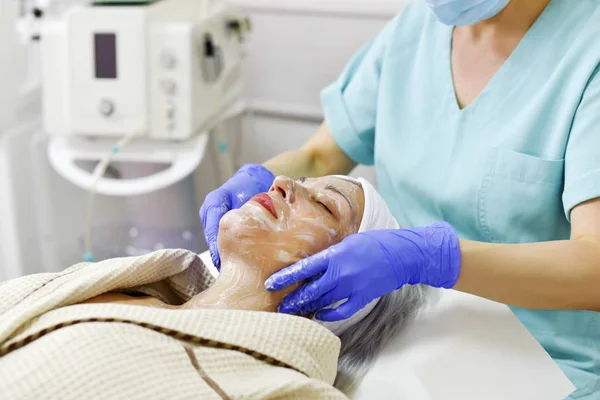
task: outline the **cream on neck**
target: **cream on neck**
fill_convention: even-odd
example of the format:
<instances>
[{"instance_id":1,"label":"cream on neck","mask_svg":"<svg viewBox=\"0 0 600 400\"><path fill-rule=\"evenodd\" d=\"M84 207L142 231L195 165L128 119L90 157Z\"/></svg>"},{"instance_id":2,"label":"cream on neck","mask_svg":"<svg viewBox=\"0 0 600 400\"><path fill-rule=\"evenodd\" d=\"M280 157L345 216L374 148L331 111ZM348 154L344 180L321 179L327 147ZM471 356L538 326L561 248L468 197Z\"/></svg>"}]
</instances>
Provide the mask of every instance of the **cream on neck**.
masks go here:
<instances>
[{"instance_id":1,"label":"cream on neck","mask_svg":"<svg viewBox=\"0 0 600 400\"><path fill-rule=\"evenodd\" d=\"M241 257L226 256L222 258L221 271L215 283L208 289L192 298L181 307L186 308L204 308L245 310L275 312L283 298L294 290L297 286L292 287L275 293L267 291L264 287L264 283L274 270L278 270L282 266L264 265L260 262L250 264Z\"/></svg>"}]
</instances>

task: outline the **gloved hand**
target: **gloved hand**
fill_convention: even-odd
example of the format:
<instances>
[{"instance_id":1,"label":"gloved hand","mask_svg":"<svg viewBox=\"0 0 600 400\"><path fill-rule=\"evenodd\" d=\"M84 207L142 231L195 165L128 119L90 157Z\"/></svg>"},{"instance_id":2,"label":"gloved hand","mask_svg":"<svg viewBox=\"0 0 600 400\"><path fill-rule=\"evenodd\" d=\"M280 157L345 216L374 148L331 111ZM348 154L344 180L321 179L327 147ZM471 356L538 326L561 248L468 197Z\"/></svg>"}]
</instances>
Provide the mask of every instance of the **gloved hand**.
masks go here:
<instances>
[{"instance_id":1,"label":"gloved hand","mask_svg":"<svg viewBox=\"0 0 600 400\"><path fill-rule=\"evenodd\" d=\"M268 169L261 165L253 164L248 164L239 169L224 185L208 194L200 210L200 216L203 224L205 237L211 256L214 265L220 270L220 257L218 253L217 242L217 237L219 229L219 223L222 217L229 211L233 209L238 209L255 195L269 190L275 178L273 174Z\"/></svg>"},{"instance_id":2,"label":"gloved hand","mask_svg":"<svg viewBox=\"0 0 600 400\"><path fill-rule=\"evenodd\" d=\"M377 230L354 234L326 250L303 260L272 275L265 284L268 291L278 291L292 284L310 280L285 298L279 307L279 312L304 315L331 305L345 299L349 299L335 309L328 309L317 312L316 318L325 321L336 321L349 318L369 303L407 284L423 284L440 288L452 288L456 283L460 270L460 250L458 238L453 228L447 223L438 223L428 227L412 229Z\"/></svg>"}]
</instances>

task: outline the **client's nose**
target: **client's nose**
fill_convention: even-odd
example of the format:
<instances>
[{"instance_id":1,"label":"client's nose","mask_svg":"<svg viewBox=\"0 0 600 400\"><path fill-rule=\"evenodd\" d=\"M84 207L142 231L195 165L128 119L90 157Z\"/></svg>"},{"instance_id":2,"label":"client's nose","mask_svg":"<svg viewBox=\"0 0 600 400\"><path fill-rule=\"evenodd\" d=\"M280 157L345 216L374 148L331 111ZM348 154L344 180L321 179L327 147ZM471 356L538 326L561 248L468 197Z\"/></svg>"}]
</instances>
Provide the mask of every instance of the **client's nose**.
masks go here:
<instances>
[{"instance_id":1,"label":"client's nose","mask_svg":"<svg viewBox=\"0 0 600 400\"><path fill-rule=\"evenodd\" d=\"M276 192L280 195L289 203L293 203L295 200L295 185L294 181L290 178L285 176L277 176L274 181L270 189L270 192Z\"/></svg>"}]
</instances>

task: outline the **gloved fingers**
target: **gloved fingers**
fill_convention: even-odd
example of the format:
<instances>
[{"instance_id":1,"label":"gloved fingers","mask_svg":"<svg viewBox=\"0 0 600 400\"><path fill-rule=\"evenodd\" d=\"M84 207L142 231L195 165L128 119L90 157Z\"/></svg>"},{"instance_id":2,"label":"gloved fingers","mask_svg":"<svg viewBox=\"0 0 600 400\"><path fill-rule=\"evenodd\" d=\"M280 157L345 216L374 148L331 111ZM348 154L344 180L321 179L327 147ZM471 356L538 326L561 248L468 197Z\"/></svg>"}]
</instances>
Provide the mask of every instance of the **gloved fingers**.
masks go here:
<instances>
[{"instance_id":1,"label":"gloved fingers","mask_svg":"<svg viewBox=\"0 0 600 400\"><path fill-rule=\"evenodd\" d=\"M217 189L207 195L200 209L200 215L204 225L210 224L215 221L211 219L211 215L218 215L218 220L227 212L232 208L230 196L228 192L221 189Z\"/></svg>"},{"instance_id":2,"label":"gloved fingers","mask_svg":"<svg viewBox=\"0 0 600 400\"><path fill-rule=\"evenodd\" d=\"M253 178L257 183L257 193L267 192L275 179L275 176L272 172L262 165L258 164L247 164L239 170L248 176Z\"/></svg>"},{"instance_id":3,"label":"gloved fingers","mask_svg":"<svg viewBox=\"0 0 600 400\"><path fill-rule=\"evenodd\" d=\"M266 289L270 291L278 291L288 286L308 279L323 272L327 269L331 252L328 249L298 262L272 275L265 283Z\"/></svg>"},{"instance_id":4,"label":"gloved fingers","mask_svg":"<svg viewBox=\"0 0 600 400\"><path fill-rule=\"evenodd\" d=\"M362 303L351 298L349 300L341 305L334 309L327 309L319 311L315 316L318 320L326 322L333 322L347 319L353 316L357 312L361 310L364 306Z\"/></svg>"},{"instance_id":5,"label":"gloved fingers","mask_svg":"<svg viewBox=\"0 0 600 400\"><path fill-rule=\"evenodd\" d=\"M304 285L293 292L289 295L280 303L279 312L283 313L304 315L314 311L320 308L317 303L320 299L327 295L327 301L336 295L329 292L335 287L335 283L324 276L319 279ZM336 301L335 298L332 303Z\"/></svg>"},{"instance_id":6,"label":"gloved fingers","mask_svg":"<svg viewBox=\"0 0 600 400\"><path fill-rule=\"evenodd\" d=\"M341 300L339 295L335 291L331 291L318 299L310 303L303 307L298 311L298 315L307 315L313 312L330 306Z\"/></svg>"},{"instance_id":7,"label":"gloved fingers","mask_svg":"<svg viewBox=\"0 0 600 400\"><path fill-rule=\"evenodd\" d=\"M204 236L210 252L213 263L218 269L220 265L220 259L217 246L217 240L220 220L228 210L227 204L222 204L216 206L210 205L205 208L201 209L201 217L204 229Z\"/></svg>"},{"instance_id":8,"label":"gloved fingers","mask_svg":"<svg viewBox=\"0 0 600 400\"><path fill-rule=\"evenodd\" d=\"M305 282L305 284L307 284L317 280L318 279L320 279L324 274L325 273L320 273L318 274L306 279Z\"/></svg>"},{"instance_id":9,"label":"gloved fingers","mask_svg":"<svg viewBox=\"0 0 600 400\"><path fill-rule=\"evenodd\" d=\"M261 192L255 191L247 191L249 192L244 192L234 193L231 200L232 202L230 209L232 210L241 208L244 204L246 204L252 197Z\"/></svg>"},{"instance_id":10,"label":"gloved fingers","mask_svg":"<svg viewBox=\"0 0 600 400\"><path fill-rule=\"evenodd\" d=\"M218 224L217 228L211 227L205 229L204 234L205 238L211 257L214 266L220 269L220 257L218 253L218 239L217 241L218 235Z\"/></svg>"},{"instance_id":11,"label":"gloved fingers","mask_svg":"<svg viewBox=\"0 0 600 400\"><path fill-rule=\"evenodd\" d=\"M219 255L218 251L217 240L215 239L214 241L210 242L209 247L209 253L210 253L213 264L218 271L220 271L221 265L220 255Z\"/></svg>"}]
</instances>

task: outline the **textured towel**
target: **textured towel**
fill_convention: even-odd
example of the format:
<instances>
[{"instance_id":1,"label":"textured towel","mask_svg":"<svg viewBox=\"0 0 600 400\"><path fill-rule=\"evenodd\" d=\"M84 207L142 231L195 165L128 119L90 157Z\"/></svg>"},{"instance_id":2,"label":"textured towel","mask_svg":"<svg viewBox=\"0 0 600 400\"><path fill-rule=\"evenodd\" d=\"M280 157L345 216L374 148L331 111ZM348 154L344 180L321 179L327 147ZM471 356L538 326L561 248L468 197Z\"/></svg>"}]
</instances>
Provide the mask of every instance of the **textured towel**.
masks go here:
<instances>
[{"instance_id":1,"label":"textured towel","mask_svg":"<svg viewBox=\"0 0 600 400\"><path fill-rule=\"evenodd\" d=\"M60 273L33 275L0 284L0 399L164 399L221 399L225 398L266 399L284 398L311 399L319 398L344 399L344 395L333 387L340 345L339 339L326 329L304 318L272 313L225 310L173 310L121 304L75 304L110 291L150 294L170 304L181 304L210 285L214 279L196 255L183 250L163 250L146 256L110 260L95 264L79 264Z\"/></svg>"}]
</instances>

